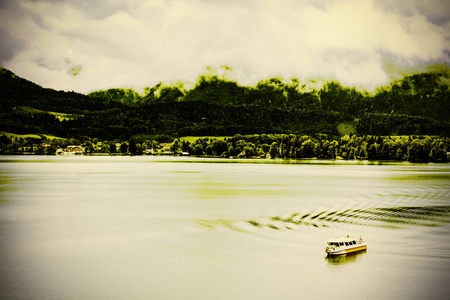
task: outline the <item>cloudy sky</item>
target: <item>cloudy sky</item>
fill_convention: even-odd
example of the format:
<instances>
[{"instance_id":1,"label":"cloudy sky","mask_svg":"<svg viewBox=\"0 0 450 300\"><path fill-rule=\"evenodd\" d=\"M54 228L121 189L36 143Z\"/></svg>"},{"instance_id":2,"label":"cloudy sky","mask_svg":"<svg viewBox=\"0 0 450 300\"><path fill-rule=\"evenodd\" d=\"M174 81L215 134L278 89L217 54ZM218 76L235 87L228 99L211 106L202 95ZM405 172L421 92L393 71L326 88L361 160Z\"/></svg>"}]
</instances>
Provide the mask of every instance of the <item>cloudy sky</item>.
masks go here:
<instances>
[{"instance_id":1,"label":"cloudy sky","mask_svg":"<svg viewBox=\"0 0 450 300\"><path fill-rule=\"evenodd\" d=\"M245 85L253 85L259 80L277 76L287 78L296 77L303 81L316 78L335 79L348 86L358 86L369 90L387 83L402 72L421 71L430 65L450 63L450 0L222 0L0 0L0 65L27 79L46 87L87 93L94 90L116 87L131 87L137 89L154 85L161 81L196 81L199 75L224 70L223 65L232 68L227 73L228 78Z\"/></svg>"}]
</instances>

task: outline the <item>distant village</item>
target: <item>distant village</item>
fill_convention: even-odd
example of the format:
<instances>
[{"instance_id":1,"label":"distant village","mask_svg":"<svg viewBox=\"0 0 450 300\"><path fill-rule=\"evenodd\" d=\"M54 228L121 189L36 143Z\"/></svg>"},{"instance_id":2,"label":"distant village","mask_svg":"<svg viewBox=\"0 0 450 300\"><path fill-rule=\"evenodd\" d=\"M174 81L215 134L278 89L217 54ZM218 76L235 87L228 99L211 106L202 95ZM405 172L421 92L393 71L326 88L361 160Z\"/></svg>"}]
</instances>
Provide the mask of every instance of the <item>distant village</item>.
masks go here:
<instances>
[{"instance_id":1,"label":"distant village","mask_svg":"<svg viewBox=\"0 0 450 300\"><path fill-rule=\"evenodd\" d=\"M69 145L63 149L59 147L56 151L56 155L70 156L77 155L125 155L130 153L123 153L121 148L123 143L116 143L114 144L116 148L114 153L103 153L99 151L102 147L102 142L98 142L94 147L94 152L88 152L86 147L82 145ZM142 150L142 154L147 155L174 155L189 156L189 152L174 152L171 148L171 143L163 143L159 145L160 149L147 148Z\"/></svg>"},{"instance_id":2,"label":"distant village","mask_svg":"<svg viewBox=\"0 0 450 300\"><path fill-rule=\"evenodd\" d=\"M174 148L173 143L152 143L152 147L147 147L146 143L138 144L134 152L131 152L128 143L104 143L99 141L94 143L90 143L66 145L55 145L54 141L36 142L26 142L26 139L20 139L20 141L8 141L0 144L0 154L27 155L53 155L64 156L87 155L103 156L110 155L127 155L131 154L146 155L175 155L188 156L190 153L178 148Z\"/></svg>"}]
</instances>

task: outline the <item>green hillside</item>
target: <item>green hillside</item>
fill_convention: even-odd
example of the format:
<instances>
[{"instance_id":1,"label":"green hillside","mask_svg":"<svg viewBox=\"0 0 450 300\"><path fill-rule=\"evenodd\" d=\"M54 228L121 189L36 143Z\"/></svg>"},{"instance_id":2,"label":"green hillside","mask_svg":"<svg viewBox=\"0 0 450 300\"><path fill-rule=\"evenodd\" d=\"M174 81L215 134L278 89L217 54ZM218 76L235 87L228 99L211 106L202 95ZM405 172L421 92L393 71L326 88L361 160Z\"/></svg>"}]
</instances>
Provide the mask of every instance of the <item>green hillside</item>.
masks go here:
<instances>
[{"instance_id":1,"label":"green hillside","mask_svg":"<svg viewBox=\"0 0 450 300\"><path fill-rule=\"evenodd\" d=\"M145 89L145 94L141 95L132 90L116 89L95 92L85 95L73 92L57 91L41 87L20 77L5 69L0 69L0 130L20 134L45 134L67 138L96 138L104 140L128 140L133 137L146 136L172 138L183 136L231 136L237 134L298 134L339 136L345 134L372 135L427 135L450 136L449 124L450 108L449 91L450 75L447 66L433 71L412 75L380 88L374 93L362 92L352 87L345 87L337 82L326 82L321 89L306 89L304 84L295 78L287 82L278 78L263 80L253 87L242 86L235 82L214 76L201 76L193 88L185 89L182 84L167 86L160 84Z\"/></svg>"}]
</instances>

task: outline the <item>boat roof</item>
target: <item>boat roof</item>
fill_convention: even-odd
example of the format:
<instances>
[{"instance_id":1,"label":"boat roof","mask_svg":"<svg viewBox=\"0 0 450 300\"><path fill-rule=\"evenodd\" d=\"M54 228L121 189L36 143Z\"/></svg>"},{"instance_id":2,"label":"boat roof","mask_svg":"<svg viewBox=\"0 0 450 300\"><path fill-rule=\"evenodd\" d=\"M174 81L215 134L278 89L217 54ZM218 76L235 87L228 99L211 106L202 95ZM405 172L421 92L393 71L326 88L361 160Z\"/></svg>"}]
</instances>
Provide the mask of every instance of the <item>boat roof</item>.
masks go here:
<instances>
[{"instance_id":1,"label":"boat roof","mask_svg":"<svg viewBox=\"0 0 450 300\"><path fill-rule=\"evenodd\" d=\"M361 238L357 236L350 236L346 237L338 237L332 238L326 241L329 242L346 242L355 240L359 240Z\"/></svg>"}]
</instances>

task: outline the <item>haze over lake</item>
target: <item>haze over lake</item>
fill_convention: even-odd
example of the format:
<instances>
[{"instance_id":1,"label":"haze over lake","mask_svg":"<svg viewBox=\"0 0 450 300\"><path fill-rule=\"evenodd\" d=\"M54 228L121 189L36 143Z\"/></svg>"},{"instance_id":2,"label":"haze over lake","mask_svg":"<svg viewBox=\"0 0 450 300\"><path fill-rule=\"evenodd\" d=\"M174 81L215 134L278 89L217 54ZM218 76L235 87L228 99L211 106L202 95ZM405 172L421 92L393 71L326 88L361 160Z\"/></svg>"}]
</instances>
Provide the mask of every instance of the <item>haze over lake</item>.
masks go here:
<instances>
[{"instance_id":1,"label":"haze over lake","mask_svg":"<svg viewBox=\"0 0 450 300\"><path fill-rule=\"evenodd\" d=\"M9 299L331 299L446 299L450 292L450 164L424 164L348 161L296 160L244 160L171 157L104 157L0 156L0 298ZM327 259L324 249L328 238L347 235L361 236L367 241L368 251L359 254Z\"/></svg>"}]
</instances>

